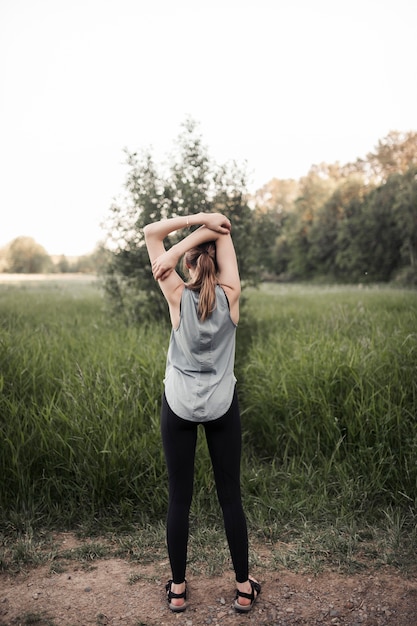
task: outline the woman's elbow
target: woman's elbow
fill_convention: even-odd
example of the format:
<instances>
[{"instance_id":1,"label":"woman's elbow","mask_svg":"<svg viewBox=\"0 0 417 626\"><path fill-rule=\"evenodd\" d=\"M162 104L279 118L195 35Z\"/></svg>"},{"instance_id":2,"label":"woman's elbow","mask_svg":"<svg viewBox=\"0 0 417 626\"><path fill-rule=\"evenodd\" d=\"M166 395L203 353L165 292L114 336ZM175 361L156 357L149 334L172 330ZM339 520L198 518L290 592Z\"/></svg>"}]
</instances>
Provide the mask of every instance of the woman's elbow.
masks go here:
<instances>
[{"instance_id":1,"label":"woman's elbow","mask_svg":"<svg viewBox=\"0 0 417 626\"><path fill-rule=\"evenodd\" d=\"M143 230L145 241L149 241L155 234L155 230L153 222L144 226Z\"/></svg>"}]
</instances>

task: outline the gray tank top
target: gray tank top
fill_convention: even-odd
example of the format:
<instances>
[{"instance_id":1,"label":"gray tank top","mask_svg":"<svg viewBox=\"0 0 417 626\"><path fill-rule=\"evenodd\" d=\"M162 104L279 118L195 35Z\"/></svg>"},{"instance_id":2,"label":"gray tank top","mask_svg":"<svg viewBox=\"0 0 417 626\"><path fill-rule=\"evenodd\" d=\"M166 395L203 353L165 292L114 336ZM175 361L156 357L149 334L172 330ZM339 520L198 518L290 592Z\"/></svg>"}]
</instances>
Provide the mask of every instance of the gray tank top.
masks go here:
<instances>
[{"instance_id":1,"label":"gray tank top","mask_svg":"<svg viewBox=\"0 0 417 626\"><path fill-rule=\"evenodd\" d=\"M180 322L178 328L172 330L167 356L166 369L164 381L166 399L171 409L177 416L190 421L203 422L217 419L226 413L232 402L236 380L234 370L236 326L231 318L226 294L220 286L216 286L216 307L210 316L202 322L197 316L199 293L184 287L181 299Z\"/></svg>"}]
</instances>

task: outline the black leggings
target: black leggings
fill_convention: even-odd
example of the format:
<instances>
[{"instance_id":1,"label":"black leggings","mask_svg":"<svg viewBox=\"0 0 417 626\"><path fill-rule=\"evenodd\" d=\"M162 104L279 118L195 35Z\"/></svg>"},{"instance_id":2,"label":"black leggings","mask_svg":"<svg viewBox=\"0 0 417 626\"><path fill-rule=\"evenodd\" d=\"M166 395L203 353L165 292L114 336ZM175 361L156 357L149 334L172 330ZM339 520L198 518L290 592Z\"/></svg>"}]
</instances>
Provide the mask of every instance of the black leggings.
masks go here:
<instances>
[{"instance_id":1,"label":"black leggings","mask_svg":"<svg viewBox=\"0 0 417 626\"><path fill-rule=\"evenodd\" d=\"M226 534L237 582L245 582L248 578L248 542L247 527L241 499L240 478L241 432L240 416L236 390L232 403L226 414L215 420L203 423L214 473L218 498L222 510ZM193 492L194 464L198 423L180 418L170 409L164 394L162 400L161 423L161 432L169 479L169 502L167 518L167 545L174 583L182 583L185 579L189 525L189 515Z\"/></svg>"}]
</instances>

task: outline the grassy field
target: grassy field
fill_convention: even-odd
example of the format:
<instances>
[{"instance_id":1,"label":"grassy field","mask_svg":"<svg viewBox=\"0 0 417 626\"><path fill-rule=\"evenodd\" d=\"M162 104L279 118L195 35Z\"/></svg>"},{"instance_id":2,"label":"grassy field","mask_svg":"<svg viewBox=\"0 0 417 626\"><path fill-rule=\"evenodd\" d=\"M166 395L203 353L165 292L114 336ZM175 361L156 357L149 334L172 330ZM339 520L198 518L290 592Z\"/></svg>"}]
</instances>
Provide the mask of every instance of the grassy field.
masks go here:
<instances>
[{"instance_id":1,"label":"grassy field","mask_svg":"<svg viewBox=\"0 0 417 626\"><path fill-rule=\"evenodd\" d=\"M417 546L416 515L417 473L417 292L384 287L327 287L263 285L259 290L248 290L239 329L236 368L244 434L242 484L249 525L261 540L300 538L330 550L336 539L343 552L373 536L398 547L393 553L413 552ZM159 411L169 327L159 323L131 328L108 316L99 286L90 280L0 283L0 524L4 533L44 528L129 529L133 524L159 528L165 517L167 482L159 431ZM198 444L193 520L214 527L221 525L208 455L201 435Z\"/></svg>"}]
</instances>

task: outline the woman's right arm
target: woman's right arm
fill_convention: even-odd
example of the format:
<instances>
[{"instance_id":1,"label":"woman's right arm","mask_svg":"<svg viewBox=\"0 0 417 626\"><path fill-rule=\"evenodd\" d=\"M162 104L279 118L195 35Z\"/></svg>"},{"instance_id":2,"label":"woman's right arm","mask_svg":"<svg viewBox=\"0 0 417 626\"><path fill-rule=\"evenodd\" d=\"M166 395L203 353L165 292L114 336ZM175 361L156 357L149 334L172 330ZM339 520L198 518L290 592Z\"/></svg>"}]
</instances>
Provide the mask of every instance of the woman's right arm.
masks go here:
<instances>
[{"instance_id":1,"label":"woman's right arm","mask_svg":"<svg viewBox=\"0 0 417 626\"><path fill-rule=\"evenodd\" d=\"M144 229L145 241L152 267L154 277L159 283L161 289L169 305L171 317L174 328L179 315L179 306L184 283L182 279L175 269L181 256L190 249L205 242L225 238L230 231L230 221L219 213L199 213L185 217L178 217L166 219L146 225ZM203 225L166 251L163 241L172 232L191 226L203 224Z\"/></svg>"},{"instance_id":2,"label":"woman's right arm","mask_svg":"<svg viewBox=\"0 0 417 626\"><path fill-rule=\"evenodd\" d=\"M144 227L145 240L148 250L154 276L156 280L165 280L175 268L180 258L190 249L208 241L216 241L220 236L230 233L230 220L218 213L199 213L185 217L177 217L159 221L148 225ZM203 225L166 251L162 242L170 233L194 225Z\"/></svg>"},{"instance_id":3,"label":"woman's right arm","mask_svg":"<svg viewBox=\"0 0 417 626\"><path fill-rule=\"evenodd\" d=\"M239 318L239 300L241 293L241 285L236 254L231 235L229 235L219 238L216 242L216 257L218 268L218 281L228 297L231 318L237 325Z\"/></svg>"}]
</instances>

